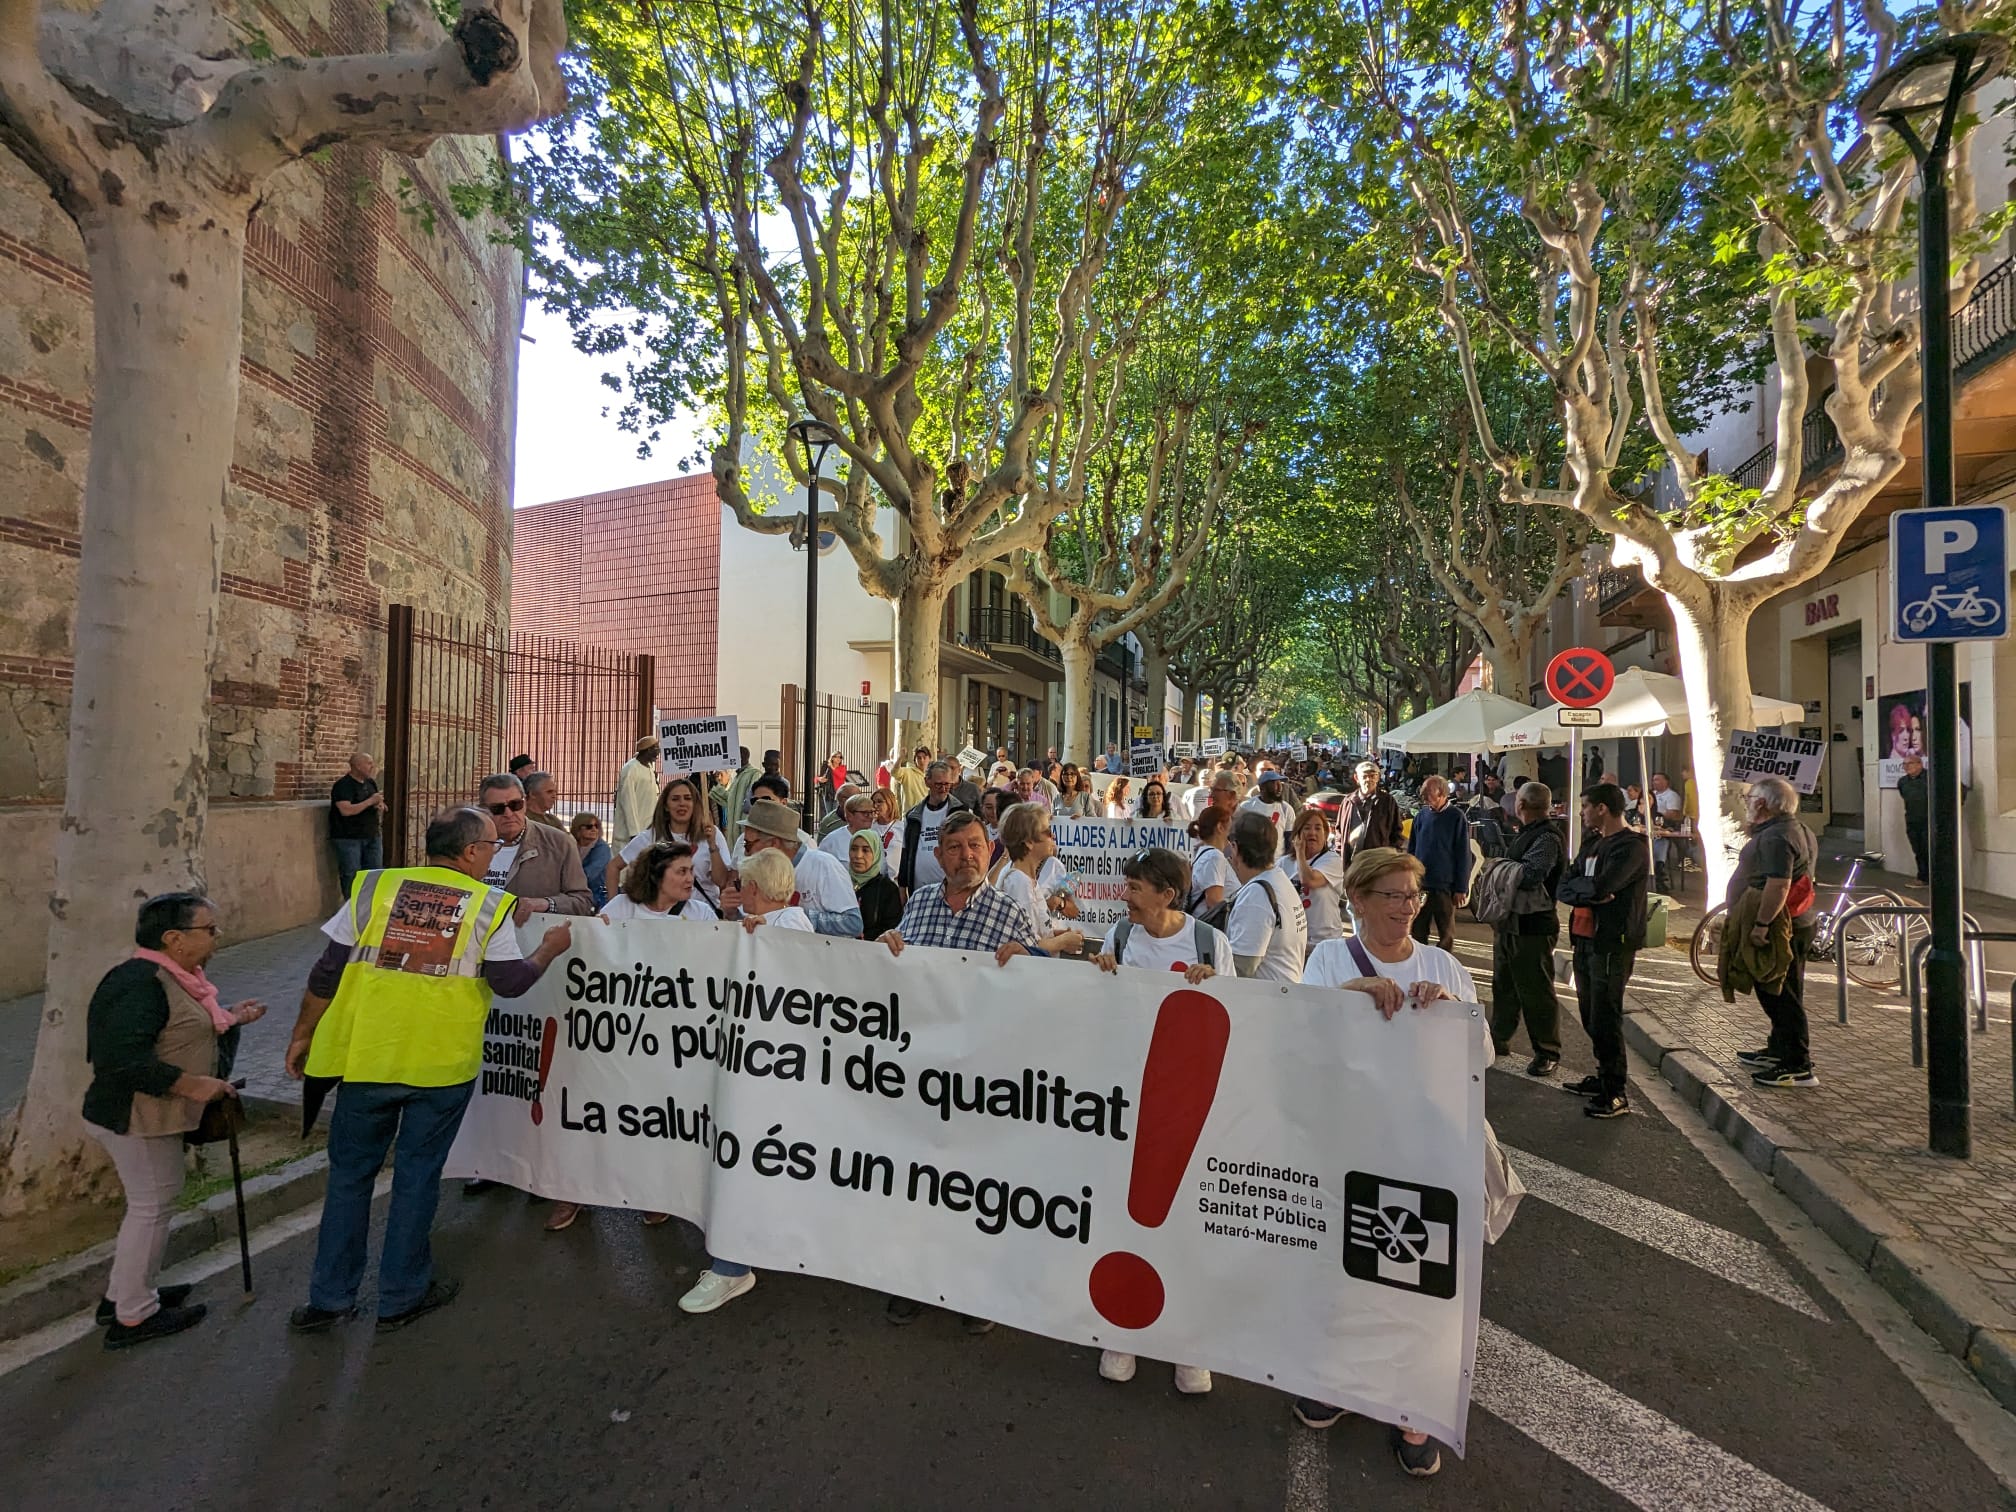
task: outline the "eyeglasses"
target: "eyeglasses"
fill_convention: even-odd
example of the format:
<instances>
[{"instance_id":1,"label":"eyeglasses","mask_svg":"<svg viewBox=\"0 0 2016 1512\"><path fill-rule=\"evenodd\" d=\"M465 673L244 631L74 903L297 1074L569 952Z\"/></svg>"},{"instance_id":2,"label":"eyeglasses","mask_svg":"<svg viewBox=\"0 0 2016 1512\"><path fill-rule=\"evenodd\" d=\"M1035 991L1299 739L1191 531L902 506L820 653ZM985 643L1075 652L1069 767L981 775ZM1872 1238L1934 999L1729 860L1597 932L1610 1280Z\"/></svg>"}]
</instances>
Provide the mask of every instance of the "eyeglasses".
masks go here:
<instances>
[{"instance_id":1,"label":"eyeglasses","mask_svg":"<svg viewBox=\"0 0 2016 1512\"><path fill-rule=\"evenodd\" d=\"M1383 899L1391 903L1397 903L1410 908L1416 908L1422 905L1425 895L1419 891L1404 891L1370 890L1369 896Z\"/></svg>"},{"instance_id":2,"label":"eyeglasses","mask_svg":"<svg viewBox=\"0 0 2016 1512\"><path fill-rule=\"evenodd\" d=\"M215 923L185 926L178 931L163 931L167 932L179 932L184 933L207 932L214 938L220 933L220 926Z\"/></svg>"},{"instance_id":3,"label":"eyeglasses","mask_svg":"<svg viewBox=\"0 0 2016 1512\"><path fill-rule=\"evenodd\" d=\"M500 816L509 812L519 812L525 808L525 801L522 797L501 803L488 803L484 806L492 816Z\"/></svg>"}]
</instances>

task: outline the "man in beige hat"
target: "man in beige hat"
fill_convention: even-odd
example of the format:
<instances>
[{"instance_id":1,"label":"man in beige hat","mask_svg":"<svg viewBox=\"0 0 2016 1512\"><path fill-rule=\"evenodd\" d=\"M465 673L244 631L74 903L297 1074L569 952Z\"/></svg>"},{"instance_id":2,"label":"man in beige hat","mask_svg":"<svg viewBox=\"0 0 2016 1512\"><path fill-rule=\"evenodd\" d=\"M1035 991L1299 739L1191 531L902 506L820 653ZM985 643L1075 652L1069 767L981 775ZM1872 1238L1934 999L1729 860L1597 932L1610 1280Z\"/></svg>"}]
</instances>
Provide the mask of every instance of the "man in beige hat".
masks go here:
<instances>
[{"instance_id":1,"label":"man in beige hat","mask_svg":"<svg viewBox=\"0 0 2016 1512\"><path fill-rule=\"evenodd\" d=\"M661 743L656 735L641 735L635 741L633 758L623 765L615 793L612 826L612 847L619 852L635 835L648 828L661 786L660 775Z\"/></svg>"},{"instance_id":2,"label":"man in beige hat","mask_svg":"<svg viewBox=\"0 0 2016 1512\"><path fill-rule=\"evenodd\" d=\"M797 905L806 912L818 933L859 938L864 930L859 902L846 866L805 840L799 829L799 812L776 799L760 798L752 802L743 823L743 850L749 856L769 848L781 851L792 861L798 888ZM723 919L738 919L742 910L739 877L723 888L721 899Z\"/></svg>"}]
</instances>

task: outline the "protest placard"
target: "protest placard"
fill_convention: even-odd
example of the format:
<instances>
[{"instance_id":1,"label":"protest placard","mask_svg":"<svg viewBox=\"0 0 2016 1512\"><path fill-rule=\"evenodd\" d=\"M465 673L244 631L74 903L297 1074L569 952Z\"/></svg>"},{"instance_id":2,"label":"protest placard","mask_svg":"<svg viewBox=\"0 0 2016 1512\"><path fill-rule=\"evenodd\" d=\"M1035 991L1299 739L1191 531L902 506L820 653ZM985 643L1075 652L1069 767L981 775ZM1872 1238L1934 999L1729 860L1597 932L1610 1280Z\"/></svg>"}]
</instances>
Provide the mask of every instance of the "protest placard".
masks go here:
<instances>
[{"instance_id":1,"label":"protest placard","mask_svg":"<svg viewBox=\"0 0 2016 1512\"><path fill-rule=\"evenodd\" d=\"M1765 776L1782 777L1790 781L1800 794L1810 794L1817 789L1826 751L1825 742L1756 731L1731 731L1728 756L1722 776L1725 781L1749 782Z\"/></svg>"},{"instance_id":2,"label":"protest placard","mask_svg":"<svg viewBox=\"0 0 2016 1512\"><path fill-rule=\"evenodd\" d=\"M666 777L721 770L732 771L740 767L738 721L735 715L697 719L660 719L659 726L663 772Z\"/></svg>"},{"instance_id":3,"label":"protest placard","mask_svg":"<svg viewBox=\"0 0 2016 1512\"><path fill-rule=\"evenodd\" d=\"M1202 755L1208 758L1222 756L1227 753L1228 743L1225 737L1214 737L1201 742L1200 751Z\"/></svg>"},{"instance_id":4,"label":"protest placard","mask_svg":"<svg viewBox=\"0 0 2016 1512\"><path fill-rule=\"evenodd\" d=\"M1165 764L1162 743L1150 741L1137 741L1131 746L1129 756L1129 775L1135 777L1151 777L1162 769Z\"/></svg>"},{"instance_id":5,"label":"protest placard","mask_svg":"<svg viewBox=\"0 0 2016 1512\"><path fill-rule=\"evenodd\" d=\"M1361 995L1220 977L1199 989L1160 973L1025 958L997 968L990 956L912 946L897 958L875 944L732 926L643 921L576 925L574 946L525 997L495 1002L486 1025L483 1074L446 1169L569 1201L682 1215L704 1228L709 1252L758 1267L833 1277L1068 1341L1201 1366L1424 1430L1462 1452L1476 1337L1484 1207L1483 1038L1476 1005L1441 1002L1387 1021Z\"/></svg>"}]
</instances>

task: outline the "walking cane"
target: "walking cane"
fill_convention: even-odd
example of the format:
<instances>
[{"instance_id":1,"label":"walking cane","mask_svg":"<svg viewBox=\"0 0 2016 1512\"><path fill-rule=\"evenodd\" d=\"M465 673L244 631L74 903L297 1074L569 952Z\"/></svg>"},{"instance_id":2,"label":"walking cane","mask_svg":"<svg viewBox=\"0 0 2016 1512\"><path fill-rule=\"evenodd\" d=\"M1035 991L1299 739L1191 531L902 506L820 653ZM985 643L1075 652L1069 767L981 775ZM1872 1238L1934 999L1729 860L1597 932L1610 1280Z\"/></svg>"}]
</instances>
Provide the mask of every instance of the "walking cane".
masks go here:
<instances>
[{"instance_id":1,"label":"walking cane","mask_svg":"<svg viewBox=\"0 0 2016 1512\"><path fill-rule=\"evenodd\" d=\"M240 1112L235 1114L228 1125L228 1145L236 1206L244 1297L249 1301L253 1293L248 1227L237 1133L237 1126L242 1116ZM231 1084L236 1088L242 1089L246 1083L241 1077Z\"/></svg>"}]
</instances>

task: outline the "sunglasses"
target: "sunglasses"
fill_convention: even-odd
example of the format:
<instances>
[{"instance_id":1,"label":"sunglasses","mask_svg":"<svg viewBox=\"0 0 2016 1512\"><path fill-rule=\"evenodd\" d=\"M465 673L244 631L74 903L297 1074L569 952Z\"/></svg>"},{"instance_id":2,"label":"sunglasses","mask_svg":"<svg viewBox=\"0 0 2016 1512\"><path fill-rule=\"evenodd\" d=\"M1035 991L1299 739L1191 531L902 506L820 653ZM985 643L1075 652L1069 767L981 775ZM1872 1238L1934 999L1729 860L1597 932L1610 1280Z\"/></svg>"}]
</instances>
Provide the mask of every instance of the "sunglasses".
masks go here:
<instances>
[{"instance_id":1,"label":"sunglasses","mask_svg":"<svg viewBox=\"0 0 2016 1512\"><path fill-rule=\"evenodd\" d=\"M492 816L500 816L509 812L519 812L525 808L525 801L522 797L500 803L489 803L484 806Z\"/></svg>"}]
</instances>

